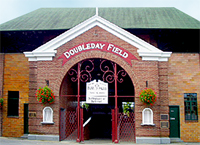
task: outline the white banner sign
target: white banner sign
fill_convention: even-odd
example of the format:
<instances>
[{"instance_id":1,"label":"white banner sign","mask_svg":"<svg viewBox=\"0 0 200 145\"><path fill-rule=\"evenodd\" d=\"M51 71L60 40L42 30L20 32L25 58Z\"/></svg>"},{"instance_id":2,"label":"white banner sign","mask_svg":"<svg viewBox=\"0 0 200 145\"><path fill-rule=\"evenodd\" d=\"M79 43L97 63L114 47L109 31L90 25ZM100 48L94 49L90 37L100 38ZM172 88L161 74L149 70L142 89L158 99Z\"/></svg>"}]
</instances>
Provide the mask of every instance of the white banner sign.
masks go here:
<instances>
[{"instance_id":1,"label":"white banner sign","mask_svg":"<svg viewBox=\"0 0 200 145\"><path fill-rule=\"evenodd\" d=\"M108 83L106 83L100 80L96 81L97 80L93 80L93 81L86 83L86 103L91 104L108 104Z\"/></svg>"}]
</instances>

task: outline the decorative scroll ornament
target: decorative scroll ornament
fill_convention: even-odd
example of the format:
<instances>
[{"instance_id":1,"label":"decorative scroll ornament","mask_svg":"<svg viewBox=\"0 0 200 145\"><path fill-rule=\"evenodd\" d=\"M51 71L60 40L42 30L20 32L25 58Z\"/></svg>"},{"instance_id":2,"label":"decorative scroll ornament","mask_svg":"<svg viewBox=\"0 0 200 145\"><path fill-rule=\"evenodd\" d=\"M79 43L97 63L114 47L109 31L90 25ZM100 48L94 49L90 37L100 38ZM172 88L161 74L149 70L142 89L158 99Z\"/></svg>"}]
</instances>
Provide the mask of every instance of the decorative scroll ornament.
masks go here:
<instances>
[{"instance_id":1,"label":"decorative scroll ornament","mask_svg":"<svg viewBox=\"0 0 200 145\"><path fill-rule=\"evenodd\" d=\"M115 75L114 69L115 71L114 67L114 63L107 60L102 60L101 65L100 63L100 68L102 72L104 72L103 76L102 77L102 78L104 82L113 83L115 79L114 78L114 73ZM128 74L124 71L126 70L121 69L123 70L119 70L117 73L117 80L120 84L121 83L124 81L123 78L124 77ZM109 63L105 63L108 62L110 62L110 66Z\"/></svg>"},{"instance_id":2,"label":"decorative scroll ornament","mask_svg":"<svg viewBox=\"0 0 200 145\"><path fill-rule=\"evenodd\" d=\"M81 66L80 75L80 79L82 82L86 82L91 81L92 77L91 73L94 69L94 64L92 60L86 60L82 62ZM85 65L83 64L87 61L88 62L90 62Z\"/></svg>"},{"instance_id":3,"label":"decorative scroll ornament","mask_svg":"<svg viewBox=\"0 0 200 145\"><path fill-rule=\"evenodd\" d=\"M95 59L88 59L81 62L79 62L80 68L80 81L83 82L90 82L90 81L95 79L93 75L94 73L93 74L94 69L99 70L99 74L98 74L102 80L102 81L110 83L113 83L115 79L115 63L104 59L100 59L100 65L96 65L95 67L94 60ZM79 67L75 66L69 70L68 75L71 76L71 80L72 82L76 82L78 79L78 68ZM124 69L121 69L116 72L117 76L117 80L120 84L121 83L124 81L124 78L127 74ZM117 67L118 69L120 68L118 67Z\"/></svg>"},{"instance_id":4,"label":"decorative scroll ornament","mask_svg":"<svg viewBox=\"0 0 200 145\"><path fill-rule=\"evenodd\" d=\"M92 60L85 60L81 62L80 65L80 81L82 82L86 82L91 81L92 77L91 73L94 69L94 64ZM71 81L74 82L76 82L78 79L78 72L77 68L74 67L70 69L68 73L71 77Z\"/></svg>"},{"instance_id":5,"label":"decorative scroll ornament","mask_svg":"<svg viewBox=\"0 0 200 145\"><path fill-rule=\"evenodd\" d=\"M104 60L103 59L100 65L100 69L103 73L103 74L102 78L104 82L113 83L115 79L114 78L114 66L113 62L110 62L110 66L109 63L105 63L110 61Z\"/></svg>"}]
</instances>

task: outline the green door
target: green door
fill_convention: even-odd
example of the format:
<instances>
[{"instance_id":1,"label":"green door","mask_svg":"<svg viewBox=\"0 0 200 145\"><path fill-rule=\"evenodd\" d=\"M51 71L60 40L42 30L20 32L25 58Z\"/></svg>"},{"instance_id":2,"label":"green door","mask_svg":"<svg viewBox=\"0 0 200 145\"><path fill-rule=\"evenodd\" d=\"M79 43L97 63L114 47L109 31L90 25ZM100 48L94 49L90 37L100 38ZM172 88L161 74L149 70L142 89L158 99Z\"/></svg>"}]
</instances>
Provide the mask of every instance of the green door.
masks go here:
<instances>
[{"instance_id":1,"label":"green door","mask_svg":"<svg viewBox=\"0 0 200 145\"><path fill-rule=\"evenodd\" d=\"M179 116L179 106L170 106L169 111L171 112L169 113L170 119L169 117L170 121L170 137L173 138L180 138L180 123L179 119L180 121Z\"/></svg>"},{"instance_id":2,"label":"green door","mask_svg":"<svg viewBox=\"0 0 200 145\"><path fill-rule=\"evenodd\" d=\"M28 104L24 104L24 134L28 134Z\"/></svg>"}]
</instances>

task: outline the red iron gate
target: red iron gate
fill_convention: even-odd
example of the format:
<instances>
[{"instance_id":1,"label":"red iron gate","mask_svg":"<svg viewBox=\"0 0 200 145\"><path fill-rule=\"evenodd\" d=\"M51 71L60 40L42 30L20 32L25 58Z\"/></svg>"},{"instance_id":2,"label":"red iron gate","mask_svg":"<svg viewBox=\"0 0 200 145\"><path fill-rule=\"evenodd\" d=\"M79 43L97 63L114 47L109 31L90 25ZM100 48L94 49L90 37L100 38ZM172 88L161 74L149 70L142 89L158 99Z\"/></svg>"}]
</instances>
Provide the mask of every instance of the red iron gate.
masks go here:
<instances>
[{"instance_id":1,"label":"red iron gate","mask_svg":"<svg viewBox=\"0 0 200 145\"><path fill-rule=\"evenodd\" d=\"M60 112L60 118L61 116L60 121L60 140L76 140L77 138L77 130L78 132L77 127L78 129L77 112L75 111L66 111L66 109L61 109Z\"/></svg>"},{"instance_id":2,"label":"red iron gate","mask_svg":"<svg viewBox=\"0 0 200 145\"><path fill-rule=\"evenodd\" d=\"M127 115L122 114L124 113L118 113L117 128L115 125L116 120L115 117L115 109L112 109L112 142L118 141L121 142L135 142L135 117L133 112L132 112Z\"/></svg>"},{"instance_id":3,"label":"red iron gate","mask_svg":"<svg viewBox=\"0 0 200 145\"><path fill-rule=\"evenodd\" d=\"M118 131L119 141L126 142L135 142L135 116L133 112L132 112L130 113L128 114L130 115L124 115L123 113L119 113L118 116L118 128L117 126Z\"/></svg>"}]
</instances>

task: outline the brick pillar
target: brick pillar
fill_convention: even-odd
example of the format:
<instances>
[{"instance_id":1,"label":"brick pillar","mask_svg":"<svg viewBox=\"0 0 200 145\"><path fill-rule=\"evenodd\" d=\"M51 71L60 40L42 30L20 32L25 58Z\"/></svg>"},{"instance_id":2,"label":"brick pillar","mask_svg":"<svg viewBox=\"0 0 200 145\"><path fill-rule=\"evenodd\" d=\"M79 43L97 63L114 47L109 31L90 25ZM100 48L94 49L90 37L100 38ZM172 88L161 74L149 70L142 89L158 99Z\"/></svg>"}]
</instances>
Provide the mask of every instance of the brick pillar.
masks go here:
<instances>
[{"instance_id":1,"label":"brick pillar","mask_svg":"<svg viewBox=\"0 0 200 145\"><path fill-rule=\"evenodd\" d=\"M29 112L32 111L37 113L37 110L36 103L37 103L35 98L35 94L37 89L37 62L29 62ZM34 133L36 132L35 125L37 116L38 118L38 113L36 116L36 118L31 118L30 116L29 121L29 133L32 134L30 133Z\"/></svg>"},{"instance_id":2,"label":"brick pillar","mask_svg":"<svg viewBox=\"0 0 200 145\"><path fill-rule=\"evenodd\" d=\"M0 53L0 98L3 98L3 84L4 78L3 80L4 66L4 54L2 53ZM2 127L3 113L3 109L1 109L0 112L0 136L2 136Z\"/></svg>"},{"instance_id":3,"label":"brick pillar","mask_svg":"<svg viewBox=\"0 0 200 145\"><path fill-rule=\"evenodd\" d=\"M168 62L159 62L158 66L159 70L158 68L159 82L159 86L160 102L160 115L163 114L169 114L169 105L168 88ZM169 137L169 128L161 128L160 131L160 136L163 137ZM160 121L164 121L168 122L169 125L169 119L167 120L161 120L160 118Z\"/></svg>"}]
</instances>

